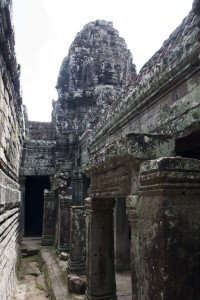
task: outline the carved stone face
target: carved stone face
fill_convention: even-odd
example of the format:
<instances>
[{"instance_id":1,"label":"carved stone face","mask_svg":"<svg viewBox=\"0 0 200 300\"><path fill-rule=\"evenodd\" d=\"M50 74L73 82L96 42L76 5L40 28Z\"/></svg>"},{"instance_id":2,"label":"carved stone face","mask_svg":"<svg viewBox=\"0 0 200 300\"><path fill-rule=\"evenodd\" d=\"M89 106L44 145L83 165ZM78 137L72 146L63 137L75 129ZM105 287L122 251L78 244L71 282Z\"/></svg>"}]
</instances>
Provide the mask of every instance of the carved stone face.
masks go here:
<instances>
[{"instance_id":1,"label":"carved stone face","mask_svg":"<svg viewBox=\"0 0 200 300\"><path fill-rule=\"evenodd\" d=\"M121 79L123 76L122 71L123 73L123 67L121 62L121 65L118 61L116 64L113 58L111 62L111 60L107 61L104 62L102 66L102 73L100 76L100 82L105 84L112 85L121 85Z\"/></svg>"},{"instance_id":2,"label":"carved stone face","mask_svg":"<svg viewBox=\"0 0 200 300\"><path fill-rule=\"evenodd\" d=\"M113 65L111 63L107 62L106 61L104 65L103 76L103 82L106 84L114 84L114 85L118 83L117 80L116 72Z\"/></svg>"}]
</instances>

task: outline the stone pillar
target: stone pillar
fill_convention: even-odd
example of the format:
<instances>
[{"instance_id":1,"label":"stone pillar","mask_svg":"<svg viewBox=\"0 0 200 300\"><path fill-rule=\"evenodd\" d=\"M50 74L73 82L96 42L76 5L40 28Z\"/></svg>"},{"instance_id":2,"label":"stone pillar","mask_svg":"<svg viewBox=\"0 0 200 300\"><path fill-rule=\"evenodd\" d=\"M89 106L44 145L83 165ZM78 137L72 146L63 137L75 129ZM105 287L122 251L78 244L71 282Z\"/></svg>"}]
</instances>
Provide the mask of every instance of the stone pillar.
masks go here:
<instances>
[{"instance_id":1,"label":"stone pillar","mask_svg":"<svg viewBox=\"0 0 200 300\"><path fill-rule=\"evenodd\" d=\"M42 239L42 245L44 246L48 245L49 246L54 244L55 236L56 215L56 201L55 192L50 190L45 189L44 192L44 207L43 220Z\"/></svg>"},{"instance_id":2,"label":"stone pillar","mask_svg":"<svg viewBox=\"0 0 200 300\"><path fill-rule=\"evenodd\" d=\"M25 229L25 183L26 177L24 176L20 176L20 181L19 179L20 186L21 198L20 207L20 211L19 228L19 243L24 235Z\"/></svg>"},{"instance_id":3,"label":"stone pillar","mask_svg":"<svg viewBox=\"0 0 200 300\"><path fill-rule=\"evenodd\" d=\"M157 300L163 299L167 300L176 299L200 299L199 285L200 279L199 239L200 203L200 162L199 160L176 157L174 158L162 158L146 162L141 165L140 174L139 200L135 205L136 216L139 216L137 230L139 237L139 242L136 237L136 243L139 250L140 256L135 268L138 275L138 290L136 299L150 299Z\"/></svg>"},{"instance_id":4,"label":"stone pillar","mask_svg":"<svg viewBox=\"0 0 200 300\"><path fill-rule=\"evenodd\" d=\"M70 226L71 230L70 235L71 233L70 240L70 256L68 264L68 269L69 273L73 273L78 275L81 274L85 274L86 264L85 255L86 257L85 248L85 207L83 206L71 206L71 213Z\"/></svg>"},{"instance_id":5,"label":"stone pillar","mask_svg":"<svg viewBox=\"0 0 200 300\"><path fill-rule=\"evenodd\" d=\"M89 184L88 179L77 169L75 169L73 173L72 180L71 179L72 195L72 202L74 206L80 206L84 205L84 201L87 196L88 196L87 191Z\"/></svg>"},{"instance_id":6,"label":"stone pillar","mask_svg":"<svg viewBox=\"0 0 200 300\"><path fill-rule=\"evenodd\" d=\"M136 195L129 195L126 199L126 203L128 219L131 233L130 252L130 256L131 260L130 264L131 268L131 272L132 292L132 299L137 300L139 300L138 296L139 282L139 267L140 263L139 246L139 240L138 215L138 209L139 197Z\"/></svg>"},{"instance_id":7,"label":"stone pillar","mask_svg":"<svg viewBox=\"0 0 200 300\"><path fill-rule=\"evenodd\" d=\"M126 203L125 199L116 199L115 212L115 267L116 271L120 271L129 270L130 268L130 248L129 229L128 218L126 212Z\"/></svg>"},{"instance_id":8,"label":"stone pillar","mask_svg":"<svg viewBox=\"0 0 200 300\"><path fill-rule=\"evenodd\" d=\"M58 193L58 189L57 189L55 190L54 191L55 195L56 207L56 217L55 230L55 234L54 247L57 248L58 242L58 236L59 230L58 232L59 217L59 208L58 210L59 206Z\"/></svg>"},{"instance_id":9,"label":"stone pillar","mask_svg":"<svg viewBox=\"0 0 200 300\"><path fill-rule=\"evenodd\" d=\"M104 300L104 299L109 300L117 299L116 296L115 269L114 262L114 240L113 211L115 200L113 199L106 199L88 198L85 200L86 208L86 269L87 281L86 300L95 300L99 299Z\"/></svg>"},{"instance_id":10,"label":"stone pillar","mask_svg":"<svg viewBox=\"0 0 200 300\"><path fill-rule=\"evenodd\" d=\"M68 252L70 248L70 211L71 201L71 197L60 195L57 197L59 198L58 213L58 229L57 246L57 250L60 252Z\"/></svg>"}]
</instances>

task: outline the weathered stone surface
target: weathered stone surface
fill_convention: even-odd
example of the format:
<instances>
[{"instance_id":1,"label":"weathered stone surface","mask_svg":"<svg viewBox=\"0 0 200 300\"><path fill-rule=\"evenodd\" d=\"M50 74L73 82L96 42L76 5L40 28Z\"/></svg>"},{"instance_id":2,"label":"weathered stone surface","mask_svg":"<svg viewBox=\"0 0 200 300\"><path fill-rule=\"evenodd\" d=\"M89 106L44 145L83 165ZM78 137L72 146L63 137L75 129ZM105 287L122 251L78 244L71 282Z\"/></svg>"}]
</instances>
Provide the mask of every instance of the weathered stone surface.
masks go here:
<instances>
[{"instance_id":1,"label":"weathered stone surface","mask_svg":"<svg viewBox=\"0 0 200 300\"><path fill-rule=\"evenodd\" d=\"M61 252L59 256L60 260L67 261L69 258L69 254L65 252Z\"/></svg>"},{"instance_id":2,"label":"weathered stone surface","mask_svg":"<svg viewBox=\"0 0 200 300\"><path fill-rule=\"evenodd\" d=\"M170 156L174 154L175 142L170 136L159 134L140 134L132 133L111 143L93 155L91 155L89 163L84 166L83 165L84 173L91 177L90 194L95 197L110 197L114 198L119 197L125 197L130 193L136 193L137 187L137 175L140 163L148 159L164 156Z\"/></svg>"},{"instance_id":3,"label":"weathered stone surface","mask_svg":"<svg viewBox=\"0 0 200 300\"><path fill-rule=\"evenodd\" d=\"M109 107L106 112L99 121L92 135L92 144L102 143L105 145L108 139L112 140L131 132L154 132L165 133L176 136L184 136L199 126L199 90L199 70L199 29L196 17L191 11L179 27L173 32L163 45L147 63L143 67L137 77L135 85L128 90L120 97L119 101ZM187 74L191 76L187 78Z\"/></svg>"},{"instance_id":4,"label":"weathered stone surface","mask_svg":"<svg viewBox=\"0 0 200 300\"><path fill-rule=\"evenodd\" d=\"M42 238L42 245L53 245L55 240L55 235L56 217L56 207L57 209L56 202L57 199L56 199L54 191L46 190L44 190L44 208L43 219Z\"/></svg>"},{"instance_id":5,"label":"weathered stone surface","mask_svg":"<svg viewBox=\"0 0 200 300\"><path fill-rule=\"evenodd\" d=\"M55 157L56 141L54 128L52 123L44 122L36 122L26 120L26 140L23 149L23 158L21 163L20 174L22 176L51 175L55 173Z\"/></svg>"},{"instance_id":6,"label":"weathered stone surface","mask_svg":"<svg viewBox=\"0 0 200 300\"><path fill-rule=\"evenodd\" d=\"M198 0L194 0L193 3L193 10L195 14L200 15L200 1Z\"/></svg>"},{"instance_id":7,"label":"weathered stone surface","mask_svg":"<svg viewBox=\"0 0 200 300\"><path fill-rule=\"evenodd\" d=\"M20 67L17 63L15 54L14 43L14 36L11 15L11 5L10 1L0 1L0 272L1 276L0 285L0 300L10 300L12 299L16 281L16 269L18 254L19 222L20 210L19 171L21 153L24 136L23 111L21 103L20 82L19 84Z\"/></svg>"},{"instance_id":8,"label":"weathered stone surface","mask_svg":"<svg viewBox=\"0 0 200 300\"><path fill-rule=\"evenodd\" d=\"M114 261L114 232L113 230L114 226L113 217L114 199L96 199L88 198L85 200L86 210L86 253L87 257L86 264L87 286L86 295L86 299L117 299L116 294L115 270Z\"/></svg>"},{"instance_id":9,"label":"weathered stone surface","mask_svg":"<svg viewBox=\"0 0 200 300\"><path fill-rule=\"evenodd\" d=\"M147 299L160 299L160 294L167 299L198 299L199 263L199 237L198 228L199 224L200 208L198 199L200 194L200 165L198 160L178 158L162 158L162 159L150 161L142 164L140 171L140 178L139 197L135 196L129 196L127 202L132 238L132 252L131 263L133 275L133 296L137 299L144 297Z\"/></svg>"},{"instance_id":10,"label":"weathered stone surface","mask_svg":"<svg viewBox=\"0 0 200 300\"><path fill-rule=\"evenodd\" d=\"M53 117L57 130L63 133L77 132L80 136L85 130L92 129L97 122L100 115L104 114L107 109L122 93L125 89L134 79L136 75L135 68L132 62L132 57L130 52L127 48L124 39L120 37L117 31L113 27L111 22L97 20L84 26L83 30L78 33L70 48L68 56L64 59L59 74L57 86L59 98L57 102L54 102Z\"/></svg>"},{"instance_id":11,"label":"weathered stone surface","mask_svg":"<svg viewBox=\"0 0 200 300\"><path fill-rule=\"evenodd\" d=\"M174 151L175 145L174 141L169 135L159 134L152 134L136 133L132 132L134 133L130 133L124 137L111 142L99 151L96 149L91 147L93 151L90 156L90 162L83 167L85 173L90 176L94 174L103 173L108 170L112 169L115 164L115 167L123 165L128 164L132 161L135 166L145 160L165 156L170 156L174 155Z\"/></svg>"},{"instance_id":12,"label":"weathered stone surface","mask_svg":"<svg viewBox=\"0 0 200 300\"><path fill-rule=\"evenodd\" d=\"M175 157L180 156L200 159L200 78L199 39L200 35L199 0L194 0L193 9L150 60L145 64L137 76L132 61L132 57L124 41L113 27L111 22L97 20L86 25L77 35L69 50L68 56L64 58L57 81L58 100L53 102L52 123L28 121L27 111L22 109L19 81L20 69L16 62L14 51L14 38L10 15L11 1L0 1L0 179L0 269L2 276L0 284L0 299L11 299L15 276L16 248L18 235L20 208L21 208L21 230L23 226L24 212L25 184L26 176L48 176L48 190L44 194L43 243L54 243L59 251L70 251L69 268L73 269L79 262L84 267L84 215L76 213L71 206L83 205L88 194L93 197L86 200L87 282L86 300L105 299L116 299L116 289L114 271L114 237L113 218L114 198L126 198L127 213L131 230L131 255L132 289L133 298L150 300L165 299L199 299L198 284L199 259L198 254L199 238L197 229L199 220L200 169L198 160ZM58 278L50 261L48 266L51 274L51 285L55 281L54 287L60 297L66 296L66 290L61 291ZM24 137L24 118L26 135L22 158L21 149ZM124 217L124 210L119 210L117 218ZM19 190L19 166L21 160L20 175L21 196ZM119 229L116 225L116 238L120 238ZM122 245L118 245L116 251L122 249Z\"/></svg>"},{"instance_id":13,"label":"weathered stone surface","mask_svg":"<svg viewBox=\"0 0 200 300\"><path fill-rule=\"evenodd\" d=\"M54 180L55 184L55 188L57 195L57 216L56 220L57 224L57 238L56 242L57 244L57 248L59 252L63 252L69 251L70 243L70 207L72 204L72 200L70 182L70 178L69 174L66 170L60 169L55 175Z\"/></svg>"},{"instance_id":14,"label":"weathered stone surface","mask_svg":"<svg viewBox=\"0 0 200 300\"><path fill-rule=\"evenodd\" d=\"M70 237L70 254L68 266L68 270L70 273L77 274L85 274L86 264L86 245L85 237L86 233L85 230L85 211L84 206L71 206L71 210L70 229L71 232Z\"/></svg>"},{"instance_id":15,"label":"weathered stone surface","mask_svg":"<svg viewBox=\"0 0 200 300\"><path fill-rule=\"evenodd\" d=\"M121 272L121 271L130 270L130 240L129 229L128 218L126 212L126 200L124 199L116 199L114 215L115 235L115 270Z\"/></svg>"},{"instance_id":16,"label":"weathered stone surface","mask_svg":"<svg viewBox=\"0 0 200 300\"><path fill-rule=\"evenodd\" d=\"M58 252L69 251L70 247L70 207L72 203L71 202L71 197L68 197L64 195L60 195L58 201L58 221L57 219L58 225L58 230L57 245Z\"/></svg>"},{"instance_id":17,"label":"weathered stone surface","mask_svg":"<svg viewBox=\"0 0 200 300\"><path fill-rule=\"evenodd\" d=\"M75 275L73 274L69 274L67 278L68 288L69 292L75 293L78 294L84 294L86 290L86 277L84 275L80 276Z\"/></svg>"},{"instance_id":18,"label":"weathered stone surface","mask_svg":"<svg viewBox=\"0 0 200 300\"><path fill-rule=\"evenodd\" d=\"M49 295L51 299L56 299L63 300L61 299L66 299L70 298L67 286L67 279L63 272L59 267L57 262L55 259L55 254L53 254L51 250L45 249L41 249L40 256L41 254L40 260L41 258L42 269L45 275L48 280L46 281L48 292Z\"/></svg>"}]
</instances>

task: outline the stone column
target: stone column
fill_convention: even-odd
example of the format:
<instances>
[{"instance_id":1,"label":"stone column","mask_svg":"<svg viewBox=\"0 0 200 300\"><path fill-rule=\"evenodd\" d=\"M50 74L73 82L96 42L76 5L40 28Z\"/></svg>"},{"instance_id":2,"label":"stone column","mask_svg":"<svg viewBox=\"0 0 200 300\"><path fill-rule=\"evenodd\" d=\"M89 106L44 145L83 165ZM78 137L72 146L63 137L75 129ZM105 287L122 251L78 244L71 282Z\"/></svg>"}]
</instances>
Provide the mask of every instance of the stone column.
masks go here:
<instances>
[{"instance_id":1,"label":"stone column","mask_svg":"<svg viewBox=\"0 0 200 300\"><path fill-rule=\"evenodd\" d=\"M124 199L116 199L115 212L115 265L116 271L119 271L130 270L130 248L129 229L128 218L126 212L126 200Z\"/></svg>"},{"instance_id":2,"label":"stone column","mask_svg":"<svg viewBox=\"0 0 200 300\"><path fill-rule=\"evenodd\" d=\"M42 239L42 245L44 246L48 245L49 246L54 244L55 236L56 215L56 201L55 192L50 190L45 189L44 192L44 207L43 220Z\"/></svg>"},{"instance_id":3,"label":"stone column","mask_svg":"<svg viewBox=\"0 0 200 300\"><path fill-rule=\"evenodd\" d=\"M20 176L19 182L20 184L21 199L20 206L20 212L19 229L19 243L24 235L25 231L25 183L26 177L24 176Z\"/></svg>"},{"instance_id":4,"label":"stone column","mask_svg":"<svg viewBox=\"0 0 200 300\"><path fill-rule=\"evenodd\" d=\"M136 229L139 239L135 238L140 255L139 260L136 261L135 268L138 278L137 294L135 299L149 299L158 300L163 299L167 300L178 299L199 299L200 295L199 288L200 274L199 270L200 266L199 252L200 194L200 162L199 160L176 157L174 158L162 158L146 162L141 165L140 174L139 201L131 204L138 218ZM134 221L134 212L133 214L133 223Z\"/></svg>"},{"instance_id":5,"label":"stone column","mask_svg":"<svg viewBox=\"0 0 200 300\"><path fill-rule=\"evenodd\" d=\"M71 206L71 213L70 226L71 230L70 235L71 233L70 240L70 255L68 265L68 269L69 273L73 273L78 275L81 274L85 274L86 264L85 255L86 257L85 248L85 207L83 206Z\"/></svg>"},{"instance_id":6,"label":"stone column","mask_svg":"<svg viewBox=\"0 0 200 300\"><path fill-rule=\"evenodd\" d=\"M73 173L72 180L71 179L72 195L72 202L74 206L80 206L84 205L84 201L87 196L88 196L87 191L89 184L88 179L77 169L75 169Z\"/></svg>"},{"instance_id":7,"label":"stone column","mask_svg":"<svg viewBox=\"0 0 200 300\"><path fill-rule=\"evenodd\" d=\"M86 208L86 269L87 281L86 300L95 300L99 299L103 300L116 299L115 267L114 264L114 240L113 211L115 200L113 199L106 199L88 198L85 200Z\"/></svg>"},{"instance_id":8,"label":"stone column","mask_svg":"<svg viewBox=\"0 0 200 300\"><path fill-rule=\"evenodd\" d=\"M62 195L59 195L58 198L59 198L58 215L58 231L57 250L60 252L68 252L70 248L70 211L71 201L71 197L66 196Z\"/></svg>"},{"instance_id":9,"label":"stone column","mask_svg":"<svg viewBox=\"0 0 200 300\"><path fill-rule=\"evenodd\" d=\"M129 195L126 199L126 203L128 218L131 233L130 252L131 264L130 262L131 270L132 291L132 299L136 300L138 299L139 300L138 296L139 276L139 263L140 259L139 250L139 246L138 217L139 217L137 212L138 210L139 197L136 195Z\"/></svg>"}]
</instances>

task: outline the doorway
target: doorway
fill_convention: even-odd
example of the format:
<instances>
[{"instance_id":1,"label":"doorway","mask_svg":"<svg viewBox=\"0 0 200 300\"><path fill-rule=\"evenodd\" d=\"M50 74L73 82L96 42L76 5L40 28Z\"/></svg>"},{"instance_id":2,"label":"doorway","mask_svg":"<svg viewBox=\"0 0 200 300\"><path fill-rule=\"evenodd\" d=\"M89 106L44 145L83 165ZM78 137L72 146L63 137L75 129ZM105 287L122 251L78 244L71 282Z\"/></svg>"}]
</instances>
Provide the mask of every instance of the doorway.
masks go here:
<instances>
[{"instance_id":1,"label":"doorway","mask_svg":"<svg viewBox=\"0 0 200 300\"><path fill-rule=\"evenodd\" d=\"M176 155L188 158L191 158L200 159L200 131L196 132L195 132L190 135L180 138L176 140L176 146L175 151L176 149Z\"/></svg>"},{"instance_id":2,"label":"doorway","mask_svg":"<svg viewBox=\"0 0 200 300\"><path fill-rule=\"evenodd\" d=\"M39 237L42 235L43 219L44 196L44 189L50 189L50 181L49 176L28 176L26 177L25 188L25 224L24 233L25 237L29 236L30 237Z\"/></svg>"}]
</instances>

